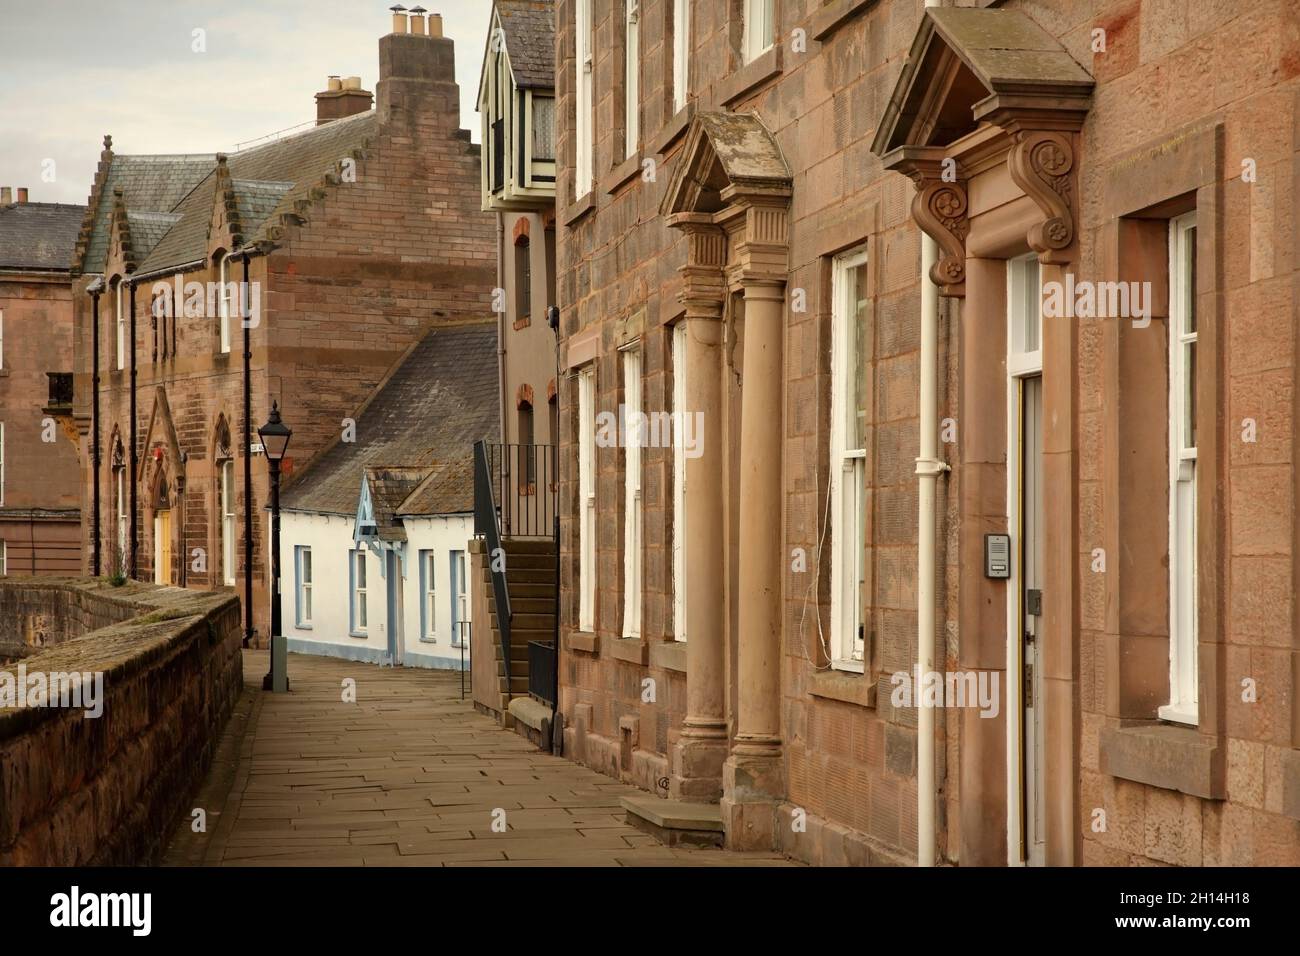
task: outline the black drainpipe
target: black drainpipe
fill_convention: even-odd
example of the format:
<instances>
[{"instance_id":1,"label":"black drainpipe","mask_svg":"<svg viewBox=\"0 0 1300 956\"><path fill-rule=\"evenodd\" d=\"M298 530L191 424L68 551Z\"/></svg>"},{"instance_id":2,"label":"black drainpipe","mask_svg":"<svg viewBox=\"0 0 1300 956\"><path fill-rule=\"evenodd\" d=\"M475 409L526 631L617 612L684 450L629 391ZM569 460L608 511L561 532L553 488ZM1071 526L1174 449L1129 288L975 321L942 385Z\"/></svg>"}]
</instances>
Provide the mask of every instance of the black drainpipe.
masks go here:
<instances>
[{"instance_id":1,"label":"black drainpipe","mask_svg":"<svg viewBox=\"0 0 1300 956\"><path fill-rule=\"evenodd\" d=\"M254 632L252 583L253 563L253 549L251 519L253 505L251 459L251 385L250 374L251 352L248 316L250 290L249 281L249 255L245 251L242 256L243 270L243 290L241 296L241 317L243 352L243 445L241 452L243 463L244 504L243 523L245 560L244 573L244 610L245 624L244 647L251 647Z\"/></svg>"},{"instance_id":2,"label":"black drainpipe","mask_svg":"<svg viewBox=\"0 0 1300 956\"><path fill-rule=\"evenodd\" d=\"M551 727L552 737L552 753L560 757L563 751L563 732L558 723L560 684L560 665L561 643L560 632L561 598L560 518L558 506L558 468L560 441L557 433L550 436L553 452L551 480L556 484L556 491L551 494L553 514L553 537L555 548L555 583L554 664L553 701ZM561 313L556 305L547 308L547 320L555 336L556 344L556 425L560 422L561 371L559 319Z\"/></svg>"},{"instance_id":3,"label":"black drainpipe","mask_svg":"<svg viewBox=\"0 0 1300 956\"><path fill-rule=\"evenodd\" d=\"M130 337L131 360L130 373L130 399L129 403L130 425L130 444L129 451L130 473L130 546L129 575L132 580L138 579L138 563L137 559L138 531L137 509L138 505L137 487L138 467L137 440L137 396L136 392L137 374L136 323L135 284L132 280L129 284Z\"/></svg>"},{"instance_id":4,"label":"black drainpipe","mask_svg":"<svg viewBox=\"0 0 1300 956\"><path fill-rule=\"evenodd\" d=\"M100 472L101 458L99 404L100 400L100 384L99 291L91 292L92 301L92 410L93 528L93 575L98 578L101 573L101 537L100 532L101 510Z\"/></svg>"}]
</instances>

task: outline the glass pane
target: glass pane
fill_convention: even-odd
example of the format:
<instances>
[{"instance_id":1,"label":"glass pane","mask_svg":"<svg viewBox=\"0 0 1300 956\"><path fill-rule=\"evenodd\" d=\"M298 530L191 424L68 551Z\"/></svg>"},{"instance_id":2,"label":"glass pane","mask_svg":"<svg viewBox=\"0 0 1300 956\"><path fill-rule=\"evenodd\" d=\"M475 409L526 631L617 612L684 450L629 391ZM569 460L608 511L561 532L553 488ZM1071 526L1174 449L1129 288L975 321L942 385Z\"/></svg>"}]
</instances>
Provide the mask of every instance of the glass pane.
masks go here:
<instances>
[{"instance_id":1,"label":"glass pane","mask_svg":"<svg viewBox=\"0 0 1300 956\"><path fill-rule=\"evenodd\" d=\"M310 621L312 617L311 592L310 586L304 590L304 620Z\"/></svg>"},{"instance_id":2,"label":"glass pane","mask_svg":"<svg viewBox=\"0 0 1300 956\"><path fill-rule=\"evenodd\" d=\"M1196 449L1196 341L1184 344L1184 447L1188 449Z\"/></svg>"},{"instance_id":3,"label":"glass pane","mask_svg":"<svg viewBox=\"0 0 1300 956\"><path fill-rule=\"evenodd\" d=\"M367 609L366 594L363 592L358 595L357 610L358 608L358 627L363 628L367 626Z\"/></svg>"},{"instance_id":4,"label":"glass pane","mask_svg":"<svg viewBox=\"0 0 1300 956\"><path fill-rule=\"evenodd\" d=\"M356 552L356 582L358 589L364 589L366 586L366 565L363 552Z\"/></svg>"},{"instance_id":5,"label":"glass pane","mask_svg":"<svg viewBox=\"0 0 1300 956\"><path fill-rule=\"evenodd\" d=\"M872 387L872 356L873 334L867 289L865 264L846 271L846 306L848 310L846 353L849 359L846 384L850 400L847 412L849 419L846 423L846 450L864 449L869 404Z\"/></svg>"},{"instance_id":6,"label":"glass pane","mask_svg":"<svg viewBox=\"0 0 1300 956\"><path fill-rule=\"evenodd\" d=\"M1040 283L1040 262L1034 257L1026 261L1024 267L1021 271L1022 279L1021 300L1023 304L1023 328L1021 334L1024 352L1034 352L1040 350L1042 297Z\"/></svg>"},{"instance_id":7,"label":"glass pane","mask_svg":"<svg viewBox=\"0 0 1300 956\"><path fill-rule=\"evenodd\" d=\"M312 574L311 551L306 549L303 553L303 562L304 582L310 584L312 580Z\"/></svg>"},{"instance_id":8,"label":"glass pane","mask_svg":"<svg viewBox=\"0 0 1300 956\"><path fill-rule=\"evenodd\" d=\"M534 96L533 101L533 137L532 152L534 160L550 161L555 159L555 98Z\"/></svg>"},{"instance_id":9,"label":"glass pane","mask_svg":"<svg viewBox=\"0 0 1300 956\"><path fill-rule=\"evenodd\" d=\"M1185 316L1185 330L1189 335L1197 332L1196 297L1197 282L1196 267L1196 240L1197 232L1196 227L1192 227L1185 231L1183 249L1185 272L1187 279L1185 288L1186 304L1184 312Z\"/></svg>"}]
</instances>

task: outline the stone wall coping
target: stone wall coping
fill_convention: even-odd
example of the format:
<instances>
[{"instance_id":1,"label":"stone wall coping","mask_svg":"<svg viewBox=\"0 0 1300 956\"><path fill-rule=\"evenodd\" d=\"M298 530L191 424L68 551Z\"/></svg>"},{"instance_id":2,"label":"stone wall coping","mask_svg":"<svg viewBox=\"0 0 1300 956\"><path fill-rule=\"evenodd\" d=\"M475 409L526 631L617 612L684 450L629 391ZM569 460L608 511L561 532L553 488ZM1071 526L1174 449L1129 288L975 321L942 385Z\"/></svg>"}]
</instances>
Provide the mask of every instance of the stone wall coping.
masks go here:
<instances>
[{"instance_id":1,"label":"stone wall coping","mask_svg":"<svg viewBox=\"0 0 1300 956\"><path fill-rule=\"evenodd\" d=\"M238 598L231 593L203 592L136 582L115 587L103 579L45 578L9 578L0 582L0 588L80 592L132 614L127 620L69 639L0 669L17 675L19 663L29 672L102 672L107 683L146 669L176 641L189 634L195 623L228 605L238 605ZM64 712L53 707L0 708L0 741L16 737L45 721L59 718Z\"/></svg>"}]
</instances>

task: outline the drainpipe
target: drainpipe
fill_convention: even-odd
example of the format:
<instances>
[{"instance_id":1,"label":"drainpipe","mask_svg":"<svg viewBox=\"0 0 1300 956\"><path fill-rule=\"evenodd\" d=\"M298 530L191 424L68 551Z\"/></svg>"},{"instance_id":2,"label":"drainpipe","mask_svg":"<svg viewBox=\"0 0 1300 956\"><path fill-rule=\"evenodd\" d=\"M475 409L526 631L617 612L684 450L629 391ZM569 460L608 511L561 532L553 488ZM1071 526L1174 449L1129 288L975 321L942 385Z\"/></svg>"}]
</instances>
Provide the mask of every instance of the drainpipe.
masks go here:
<instances>
[{"instance_id":1,"label":"drainpipe","mask_svg":"<svg viewBox=\"0 0 1300 956\"><path fill-rule=\"evenodd\" d=\"M930 236L922 235L921 284L919 431L919 455L915 462L918 481L918 618L917 665L921 681L934 670L936 621L936 494L938 477L950 467L937 457L937 389L938 290L928 275L937 258L937 244ZM935 858L935 707L920 706L918 710L918 867L934 866Z\"/></svg>"},{"instance_id":2,"label":"drainpipe","mask_svg":"<svg viewBox=\"0 0 1300 956\"><path fill-rule=\"evenodd\" d=\"M498 212L496 216L497 228L497 282L496 287L501 293L503 299L502 308L498 313L498 342L497 346L498 368L498 377L500 388L500 442L508 443L507 423L509 387L506 379L505 356L505 322L508 311L505 300L504 269L504 254L505 244L504 213Z\"/></svg>"},{"instance_id":3,"label":"drainpipe","mask_svg":"<svg viewBox=\"0 0 1300 956\"><path fill-rule=\"evenodd\" d=\"M243 640L243 647L251 647L254 631L252 574L253 570L252 513L253 506L251 451L251 384L250 373L251 355L250 330L248 321L251 295L249 280L249 254L246 250L242 253L243 275L243 289L241 295L241 317L243 358L243 424L241 457L243 461L243 488L244 498L243 521L244 555L244 606L245 632Z\"/></svg>"},{"instance_id":4,"label":"drainpipe","mask_svg":"<svg viewBox=\"0 0 1300 956\"><path fill-rule=\"evenodd\" d=\"M920 278L921 296L920 337L919 454L915 464L918 481L918 514L917 653L918 681L934 670L936 618L936 494L938 477L950 468L938 458L937 400L938 352L938 290L930 278L930 272L937 260L937 244L930 235L922 234ZM936 859L935 707L918 706L918 848L917 867L933 867ZM940 0L924 0L927 8L940 6Z\"/></svg>"},{"instance_id":5,"label":"drainpipe","mask_svg":"<svg viewBox=\"0 0 1300 956\"><path fill-rule=\"evenodd\" d=\"M129 435L130 441L129 454L130 506L129 576L133 581L138 579L137 549L138 541L138 503L137 488L138 466L137 443L137 371L135 282L128 283L130 319L129 327L130 339L130 391L129 410L130 418Z\"/></svg>"},{"instance_id":6,"label":"drainpipe","mask_svg":"<svg viewBox=\"0 0 1300 956\"><path fill-rule=\"evenodd\" d=\"M93 575L98 578L101 573L101 539L100 535L101 507L100 477L101 471L100 418L99 410L100 398L100 380L99 297L100 293L97 289L91 292L92 301L92 469L93 505L92 509L93 521ZM102 280L96 279L92 285L96 285Z\"/></svg>"}]
</instances>

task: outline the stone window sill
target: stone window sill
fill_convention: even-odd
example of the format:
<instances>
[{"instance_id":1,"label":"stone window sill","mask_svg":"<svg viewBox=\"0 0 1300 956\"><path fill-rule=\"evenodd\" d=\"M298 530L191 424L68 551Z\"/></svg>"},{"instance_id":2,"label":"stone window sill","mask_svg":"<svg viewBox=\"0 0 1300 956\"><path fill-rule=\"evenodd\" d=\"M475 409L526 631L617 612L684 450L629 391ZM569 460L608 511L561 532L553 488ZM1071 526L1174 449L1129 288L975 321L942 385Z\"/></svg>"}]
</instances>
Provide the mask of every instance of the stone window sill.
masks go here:
<instances>
[{"instance_id":1,"label":"stone window sill","mask_svg":"<svg viewBox=\"0 0 1300 956\"><path fill-rule=\"evenodd\" d=\"M638 175L641 169L641 155L639 152L626 159L607 174L602 184L602 190L606 195L611 195L617 192Z\"/></svg>"},{"instance_id":2,"label":"stone window sill","mask_svg":"<svg viewBox=\"0 0 1300 956\"><path fill-rule=\"evenodd\" d=\"M854 704L861 707L874 708L876 701L876 683L862 674L834 670L816 672L811 677L809 691L812 696Z\"/></svg>"},{"instance_id":3,"label":"stone window sill","mask_svg":"<svg viewBox=\"0 0 1300 956\"><path fill-rule=\"evenodd\" d=\"M594 188L565 209L562 219L566 226L572 226L595 209L595 190Z\"/></svg>"},{"instance_id":4,"label":"stone window sill","mask_svg":"<svg viewBox=\"0 0 1300 956\"><path fill-rule=\"evenodd\" d=\"M874 4L877 0L833 0L811 16L807 22L806 32L813 40L822 41L841 28L850 18Z\"/></svg>"},{"instance_id":5,"label":"stone window sill","mask_svg":"<svg viewBox=\"0 0 1300 956\"><path fill-rule=\"evenodd\" d=\"M718 93L721 104L730 107L750 94L757 88L782 72L783 58L783 44L777 43L753 61L739 69L721 83Z\"/></svg>"},{"instance_id":6,"label":"stone window sill","mask_svg":"<svg viewBox=\"0 0 1300 956\"><path fill-rule=\"evenodd\" d=\"M611 658L645 666L648 660L648 648L645 641L640 638L608 638L604 643L604 650Z\"/></svg>"},{"instance_id":7,"label":"stone window sill","mask_svg":"<svg viewBox=\"0 0 1300 956\"><path fill-rule=\"evenodd\" d=\"M600 645L599 637L594 632L576 631L569 631L565 639L565 650L576 651L598 654Z\"/></svg>"},{"instance_id":8,"label":"stone window sill","mask_svg":"<svg viewBox=\"0 0 1300 956\"><path fill-rule=\"evenodd\" d=\"M656 138L649 145L649 153L662 156L685 134L696 111L696 101L691 100L667 122Z\"/></svg>"},{"instance_id":9,"label":"stone window sill","mask_svg":"<svg viewBox=\"0 0 1300 956\"><path fill-rule=\"evenodd\" d=\"M650 645L649 663L653 667L683 673L687 673L687 647L685 642L670 640Z\"/></svg>"},{"instance_id":10,"label":"stone window sill","mask_svg":"<svg viewBox=\"0 0 1300 956\"><path fill-rule=\"evenodd\" d=\"M1103 728L1100 741L1101 771L1112 776L1208 799L1223 799L1225 795L1225 762L1223 749L1193 728L1153 722L1142 722L1129 725Z\"/></svg>"}]
</instances>

